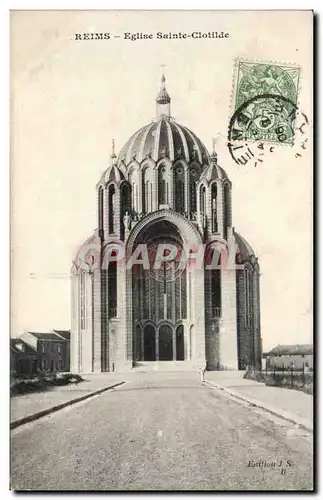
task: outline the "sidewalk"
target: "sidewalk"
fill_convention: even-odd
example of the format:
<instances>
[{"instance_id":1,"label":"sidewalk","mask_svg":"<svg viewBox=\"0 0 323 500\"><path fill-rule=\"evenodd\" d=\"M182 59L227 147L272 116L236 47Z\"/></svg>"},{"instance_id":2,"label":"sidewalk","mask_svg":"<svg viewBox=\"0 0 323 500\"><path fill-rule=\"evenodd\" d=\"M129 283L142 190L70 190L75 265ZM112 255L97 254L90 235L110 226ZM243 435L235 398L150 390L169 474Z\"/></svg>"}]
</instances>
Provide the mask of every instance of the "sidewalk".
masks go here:
<instances>
[{"instance_id":1,"label":"sidewalk","mask_svg":"<svg viewBox=\"0 0 323 500\"><path fill-rule=\"evenodd\" d=\"M263 383L248 379L243 379L244 372L240 371L216 371L212 372L206 372L205 377L205 381L211 385L223 389L228 393L244 400L302 426L309 430L313 430L313 396L300 391L277 387L267 386Z\"/></svg>"},{"instance_id":2,"label":"sidewalk","mask_svg":"<svg viewBox=\"0 0 323 500\"><path fill-rule=\"evenodd\" d=\"M49 414L53 411L55 407L66 406L75 400L84 399L96 392L105 390L123 382L124 379L123 374L110 374L87 375L81 375L85 380L77 385L73 384L65 386L48 387L48 390L11 397L10 401L11 427L13 428L26 422L34 420L40 416L39 413Z\"/></svg>"}]
</instances>

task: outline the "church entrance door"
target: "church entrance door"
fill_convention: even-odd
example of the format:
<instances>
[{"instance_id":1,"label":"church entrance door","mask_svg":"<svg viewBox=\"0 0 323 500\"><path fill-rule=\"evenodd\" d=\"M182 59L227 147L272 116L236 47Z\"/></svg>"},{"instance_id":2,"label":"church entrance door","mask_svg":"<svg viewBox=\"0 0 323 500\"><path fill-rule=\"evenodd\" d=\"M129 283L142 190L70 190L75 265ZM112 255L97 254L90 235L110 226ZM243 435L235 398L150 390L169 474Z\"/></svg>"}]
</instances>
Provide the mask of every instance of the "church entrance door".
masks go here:
<instances>
[{"instance_id":1,"label":"church entrance door","mask_svg":"<svg viewBox=\"0 0 323 500\"><path fill-rule=\"evenodd\" d=\"M173 333L172 328L168 325L162 325L159 330L159 360L162 361L169 361L173 360Z\"/></svg>"},{"instance_id":2,"label":"church entrance door","mask_svg":"<svg viewBox=\"0 0 323 500\"><path fill-rule=\"evenodd\" d=\"M177 327L176 332L176 358L178 361L182 361L185 359L184 346L184 329L183 325L181 325Z\"/></svg>"},{"instance_id":3,"label":"church entrance door","mask_svg":"<svg viewBox=\"0 0 323 500\"><path fill-rule=\"evenodd\" d=\"M155 328L151 325L147 325L144 330L144 360L147 361L155 361L156 359L156 341Z\"/></svg>"}]
</instances>

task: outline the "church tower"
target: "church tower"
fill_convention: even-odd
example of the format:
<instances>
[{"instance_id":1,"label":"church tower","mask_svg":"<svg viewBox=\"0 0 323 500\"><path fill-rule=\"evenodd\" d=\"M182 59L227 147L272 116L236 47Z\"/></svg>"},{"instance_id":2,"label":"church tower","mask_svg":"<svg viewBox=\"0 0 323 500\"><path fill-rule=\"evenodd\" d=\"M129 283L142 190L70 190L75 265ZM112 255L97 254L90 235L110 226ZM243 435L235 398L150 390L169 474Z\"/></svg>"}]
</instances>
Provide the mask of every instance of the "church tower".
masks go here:
<instances>
[{"instance_id":1,"label":"church tower","mask_svg":"<svg viewBox=\"0 0 323 500\"><path fill-rule=\"evenodd\" d=\"M259 265L252 248L232 227L231 183L225 171L219 164L214 144L211 155L199 138L188 128L176 122L171 115L171 98L166 88L166 82L164 74L156 100L156 118L133 134L125 144L117 157L113 140L109 165L97 185L98 229L80 248L72 266L72 370L81 372L119 371L160 367L193 369L206 364L208 369L242 369L248 366L260 366L261 356L259 290ZM174 258L156 268L155 262L161 250L175 251ZM147 266L143 252L147 252ZM123 254L120 259L120 244Z\"/></svg>"}]
</instances>

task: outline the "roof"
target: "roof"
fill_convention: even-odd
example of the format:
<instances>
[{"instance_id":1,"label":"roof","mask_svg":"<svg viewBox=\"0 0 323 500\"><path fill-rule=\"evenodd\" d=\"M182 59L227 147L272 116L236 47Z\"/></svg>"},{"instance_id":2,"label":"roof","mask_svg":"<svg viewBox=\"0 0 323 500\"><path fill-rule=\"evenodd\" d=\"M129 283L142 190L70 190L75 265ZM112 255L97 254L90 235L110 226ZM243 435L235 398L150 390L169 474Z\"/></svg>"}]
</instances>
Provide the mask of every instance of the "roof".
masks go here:
<instances>
[{"instance_id":1,"label":"roof","mask_svg":"<svg viewBox=\"0 0 323 500\"><path fill-rule=\"evenodd\" d=\"M255 252L245 238L243 238L240 234L235 231L234 230L234 235L242 261L246 260L253 255L254 256L255 256Z\"/></svg>"},{"instance_id":2,"label":"roof","mask_svg":"<svg viewBox=\"0 0 323 500\"><path fill-rule=\"evenodd\" d=\"M55 331L47 332L33 332L29 331L26 333L28 333L40 340L49 341L58 341L62 340L62 339L59 334L55 333Z\"/></svg>"},{"instance_id":3,"label":"roof","mask_svg":"<svg viewBox=\"0 0 323 500\"><path fill-rule=\"evenodd\" d=\"M19 338L11 338L10 341L10 347L12 351L18 354L22 353L23 352L27 354L35 353L35 350L28 344L21 339Z\"/></svg>"},{"instance_id":4,"label":"roof","mask_svg":"<svg viewBox=\"0 0 323 500\"><path fill-rule=\"evenodd\" d=\"M228 177L224 169L217 164L215 160L213 163L204 170L201 176L200 180L206 180L208 183L214 179L218 179L223 180L228 179Z\"/></svg>"},{"instance_id":5,"label":"roof","mask_svg":"<svg viewBox=\"0 0 323 500\"><path fill-rule=\"evenodd\" d=\"M73 275L78 268L89 270L89 266L93 263L93 258L96 263L100 262L100 254L101 248L100 239L98 235L98 230L96 229L93 234L84 241L79 247L72 264L71 272Z\"/></svg>"},{"instance_id":6,"label":"roof","mask_svg":"<svg viewBox=\"0 0 323 500\"><path fill-rule=\"evenodd\" d=\"M99 184L106 184L111 181L116 181L114 182L120 183L125 179L124 175L120 168L114 164L110 166L109 166L103 174L102 176Z\"/></svg>"},{"instance_id":7,"label":"roof","mask_svg":"<svg viewBox=\"0 0 323 500\"><path fill-rule=\"evenodd\" d=\"M62 337L66 340L69 341L70 339L70 332L71 334L70 330L60 330L54 329L53 331Z\"/></svg>"},{"instance_id":8,"label":"roof","mask_svg":"<svg viewBox=\"0 0 323 500\"><path fill-rule=\"evenodd\" d=\"M177 123L168 117L163 116L159 120L151 122L138 130L132 135L121 150L118 159L118 165L124 164L128 166L134 159L140 164L149 155L155 162L160 159L166 157L171 161L178 159L183 159L188 163L195 159L200 163L206 165L211 164L211 158L205 146L195 134L186 127Z\"/></svg>"},{"instance_id":9,"label":"roof","mask_svg":"<svg viewBox=\"0 0 323 500\"><path fill-rule=\"evenodd\" d=\"M269 353L266 353L267 356L282 355L304 355L313 354L313 344L305 344L287 345L283 345L279 344L268 352Z\"/></svg>"}]
</instances>

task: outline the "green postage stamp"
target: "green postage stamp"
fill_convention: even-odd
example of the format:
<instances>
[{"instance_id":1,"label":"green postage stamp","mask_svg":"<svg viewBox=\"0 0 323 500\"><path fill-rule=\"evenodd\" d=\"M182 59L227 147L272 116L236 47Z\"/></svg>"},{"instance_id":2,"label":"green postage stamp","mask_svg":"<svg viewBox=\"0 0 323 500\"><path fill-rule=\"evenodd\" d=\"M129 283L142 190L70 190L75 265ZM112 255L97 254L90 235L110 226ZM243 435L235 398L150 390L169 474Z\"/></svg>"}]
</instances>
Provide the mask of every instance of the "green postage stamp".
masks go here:
<instances>
[{"instance_id":1,"label":"green postage stamp","mask_svg":"<svg viewBox=\"0 0 323 500\"><path fill-rule=\"evenodd\" d=\"M299 86L299 76L300 68L295 66L289 66L269 63L238 61L234 92L234 119L237 124L241 134L241 139L246 140L264 141L289 144L293 143L294 130Z\"/></svg>"}]
</instances>

